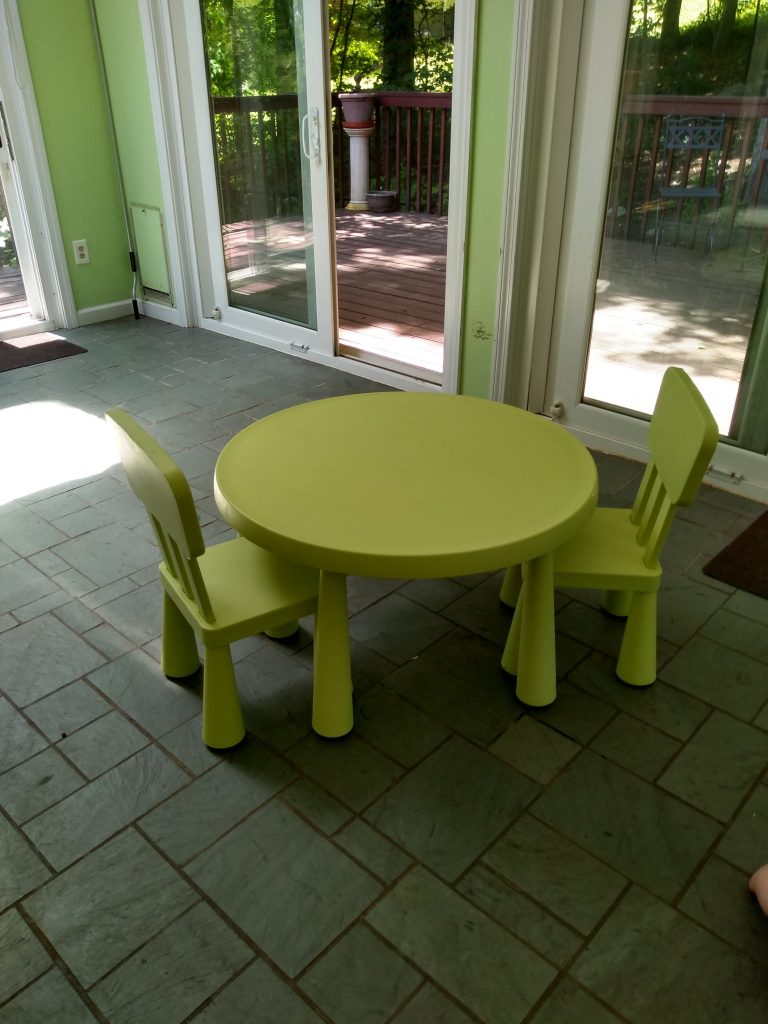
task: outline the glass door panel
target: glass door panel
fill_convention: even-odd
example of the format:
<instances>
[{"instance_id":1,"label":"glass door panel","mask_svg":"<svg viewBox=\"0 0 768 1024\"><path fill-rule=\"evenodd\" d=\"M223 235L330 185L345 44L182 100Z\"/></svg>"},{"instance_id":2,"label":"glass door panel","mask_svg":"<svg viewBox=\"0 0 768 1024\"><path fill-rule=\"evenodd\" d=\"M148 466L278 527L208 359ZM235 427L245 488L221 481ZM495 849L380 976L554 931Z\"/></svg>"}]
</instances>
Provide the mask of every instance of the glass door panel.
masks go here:
<instances>
[{"instance_id":1,"label":"glass door panel","mask_svg":"<svg viewBox=\"0 0 768 1024\"><path fill-rule=\"evenodd\" d=\"M180 107L199 286L200 314L208 327L261 343L274 343L329 356L334 355L335 329L327 147L329 98L326 52L325 8L315 0L173 0L169 7L180 92Z\"/></svg>"},{"instance_id":2,"label":"glass door panel","mask_svg":"<svg viewBox=\"0 0 768 1024\"><path fill-rule=\"evenodd\" d=\"M0 331L4 319L17 315L28 310L26 293L19 264L3 182L3 158L2 147L6 144L0 136Z\"/></svg>"},{"instance_id":3,"label":"glass door panel","mask_svg":"<svg viewBox=\"0 0 768 1024\"><path fill-rule=\"evenodd\" d=\"M313 266L313 227L311 189L306 165L318 143L319 119L308 110L302 9L290 0L233 0L202 0L204 39L228 296L230 305L312 328L317 328Z\"/></svg>"},{"instance_id":4,"label":"glass door panel","mask_svg":"<svg viewBox=\"0 0 768 1024\"><path fill-rule=\"evenodd\" d=\"M561 353L550 398L561 402L573 424L607 430L606 411L645 415L652 411L663 371L670 365L682 366L691 374L713 410L725 443L763 453L768 450L768 404L759 401L768 387L768 309L763 294L768 263L768 9L739 4L737 20L729 28L722 19L724 5L683 4L678 22L666 24L648 3L611 4L608 0L586 0L588 43L577 96L577 134L570 174L570 230L563 258L565 286L561 295L561 318L585 324L586 349L560 338ZM600 122L616 126L608 138Z\"/></svg>"}]
</instances>

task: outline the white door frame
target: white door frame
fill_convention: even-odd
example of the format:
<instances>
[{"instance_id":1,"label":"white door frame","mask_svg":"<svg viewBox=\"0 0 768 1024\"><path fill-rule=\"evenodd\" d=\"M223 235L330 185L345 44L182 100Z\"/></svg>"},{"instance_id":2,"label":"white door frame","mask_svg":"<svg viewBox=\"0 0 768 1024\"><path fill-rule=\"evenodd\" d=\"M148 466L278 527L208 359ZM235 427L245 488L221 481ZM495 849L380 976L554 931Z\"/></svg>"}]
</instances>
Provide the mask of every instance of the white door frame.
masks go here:
<instances>
[{"instance_id":1,"label":"white door frame","mask_svg":"<svg viewBox=\"0 0 768 1024\"><path fill-rule=\"evenodd\" d=\"M203 202L202 174L184 154L198 152L212 160L212 145L209 128L202 139L194 126L183 120L183 106L179 97L194 88L189 73L189 58L177 52L180 32L184 46L194 45L183 13L188 0L139 0L147 57L149 86L155 117L157 142L166 208L172 264L178 260L179 283L175 292L190 324L285 351L292 351L290 343L268 338L236 324L224 323L211 314L217 304L214 290L208 229L200 232L200 219L192 214ZM455 393L458 387L463 301L465 240L468 208L469 158L477 9L477 0L456 0L456 39L454 65L450 167L451 194L448 229L443 383L440 387L330 352L295 351L305 358L405 390L441 390ZM332 215L332 181L328 180L330 211ZM313 0L324 12L324 0Z\"/></svg>"},{"instance_id":2,"label":"white door frame","mask_svg":"<svg viewBox=\"0 0 768 1024\"><path fill-rule=\"evenodd\" d=\"M12 208L13 230L31 315L30 320L13 332L26 334L55 327L70 328L78 326L78 322L35 96L24 44L16 0L0 0L0 82L0 90L15 158L12 173L14 195L7 197Z\"/></svg>"},{"instance_id":3,"label":"white door frame","mask_svg":"<svg viewBox=\"0 0 768 1024\"><path fill-rule=\"evenodd\" d=\"M576 7L567 0L553 0L552 8L559 6L552 28L558 32L557 71L549 73L554 95L554 110L572 109L571 131L548 134L557 144L537 147L537 138L518 116L515 136L510 130L510 154L525 143L528 153L533 145L532 170L525 182L524 201L531 210L541 206L547 211L533 225L540 233L538 249L532 249L539 267L533 301L526 265L512 258L521 245L531 244L524 220L508 216L509 246L504 255L502 277L508 293L516 293L523 298L499 306L500 330L493 385L495 396L554 417L594 449L644 460L647 456L645 419L581 402L588 348L623 64L630 0L584 0L580 31L560 31ZM712 484L768 503L768 457L719 443L706 480ZM558 166L566 169L561 206L557 180ZM510 182L516 181L513 163L510 159ZM553 118L544 114L545 134ZM543 49L541 37L534 48Z\"/></svg>"}]
</instances>

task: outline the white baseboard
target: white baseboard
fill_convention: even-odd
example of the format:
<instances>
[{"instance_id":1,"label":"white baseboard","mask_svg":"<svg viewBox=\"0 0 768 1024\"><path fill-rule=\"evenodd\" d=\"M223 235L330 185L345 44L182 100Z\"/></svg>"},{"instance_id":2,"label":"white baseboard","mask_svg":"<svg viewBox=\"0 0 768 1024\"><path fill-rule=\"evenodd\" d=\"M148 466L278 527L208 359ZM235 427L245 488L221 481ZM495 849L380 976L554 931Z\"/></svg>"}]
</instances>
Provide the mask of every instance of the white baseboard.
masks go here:
<instances>
[{"instance_id":1,"label":"white baseboard","mask_svg":"<svg viewBox=\"0 0 768 1024\"><path fill-rule=\"evenodd\" d=\"M119 302L84 308L77 310L78 326L84 326L119 318L133 314L133 308L131 300L123 300Z\"/></svg>"}]
</instances>

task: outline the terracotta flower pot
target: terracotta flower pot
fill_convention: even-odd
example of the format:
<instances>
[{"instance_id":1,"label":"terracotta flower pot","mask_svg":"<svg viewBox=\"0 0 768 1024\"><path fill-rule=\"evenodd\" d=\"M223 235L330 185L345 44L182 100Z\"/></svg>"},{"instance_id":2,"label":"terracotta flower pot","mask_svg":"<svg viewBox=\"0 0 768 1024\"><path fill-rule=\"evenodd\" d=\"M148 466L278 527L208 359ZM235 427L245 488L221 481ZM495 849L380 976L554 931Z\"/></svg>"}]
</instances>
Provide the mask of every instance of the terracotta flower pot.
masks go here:
<instances>
[{"instance_id":1,"label":"terracotta flower pot","mask_svg":"<svg viewBox=\"0 0 768 1024\"><path fill-rule=\"evenodd\" d=\"M375 93L367 92L358 92L360 93L339 94L339 101L341 101L343 122L348 123L356 127L363 127L372 124Z\"/></svg>"}]
</instances>

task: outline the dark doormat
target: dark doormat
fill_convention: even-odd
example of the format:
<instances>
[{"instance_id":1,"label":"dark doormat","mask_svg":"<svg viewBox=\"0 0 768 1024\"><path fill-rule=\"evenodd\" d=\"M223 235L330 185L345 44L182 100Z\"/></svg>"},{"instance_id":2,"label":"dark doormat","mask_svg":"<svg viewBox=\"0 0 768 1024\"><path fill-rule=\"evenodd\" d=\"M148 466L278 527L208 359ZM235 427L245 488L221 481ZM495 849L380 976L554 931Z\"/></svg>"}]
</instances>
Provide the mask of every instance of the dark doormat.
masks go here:
<instances>
[{"instance_id":1,"label":"dark doormat","mask_svg":"<svg viewBox=\"0 0 768 1024\"><path fill-rule=\"evenodd\" d=\"M733 541L703 567L703 572L711 577L759 596L768 599L768 511L760 516Z\"/></svg>"},{"instance_id":2,"label":"dark doormat","mask_svg":"<svg viewBox=\"0 0 768 1024\"><path fill-rule=\"evenodd\" d=\"M0 372L46 362L86 352L87 350L65 340L54 334L43 333L0 342Z\"/></svg>"}]
</instances>

